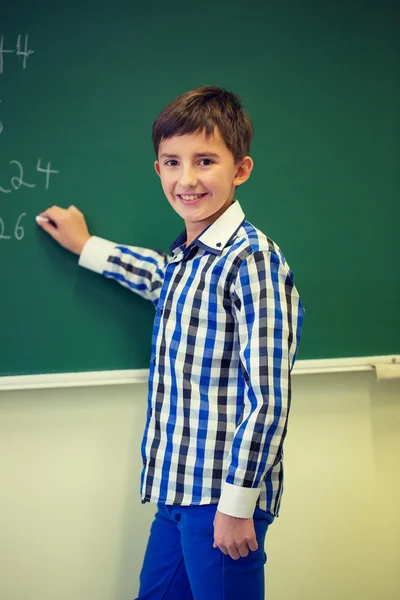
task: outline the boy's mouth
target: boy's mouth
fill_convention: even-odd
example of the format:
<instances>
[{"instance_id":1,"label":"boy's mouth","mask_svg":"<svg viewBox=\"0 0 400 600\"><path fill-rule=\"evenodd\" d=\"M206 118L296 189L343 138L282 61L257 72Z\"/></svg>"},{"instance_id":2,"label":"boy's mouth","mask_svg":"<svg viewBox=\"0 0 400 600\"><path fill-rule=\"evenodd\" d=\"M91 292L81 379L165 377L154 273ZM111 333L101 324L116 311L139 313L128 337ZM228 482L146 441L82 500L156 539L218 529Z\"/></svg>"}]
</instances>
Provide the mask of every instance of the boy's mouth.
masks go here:
<instances>
[{"instance_id":1,"label":"boy's mouth","mask_svg":"<svg viewBox=\"0 0 400 600\"><path fill-rule=\"evenodd\" d=\"M201 194L177 194L178 197L183 204L190 205L194 204L197 202L207 194L205 193Z\"/></svg>"}]
</instances>

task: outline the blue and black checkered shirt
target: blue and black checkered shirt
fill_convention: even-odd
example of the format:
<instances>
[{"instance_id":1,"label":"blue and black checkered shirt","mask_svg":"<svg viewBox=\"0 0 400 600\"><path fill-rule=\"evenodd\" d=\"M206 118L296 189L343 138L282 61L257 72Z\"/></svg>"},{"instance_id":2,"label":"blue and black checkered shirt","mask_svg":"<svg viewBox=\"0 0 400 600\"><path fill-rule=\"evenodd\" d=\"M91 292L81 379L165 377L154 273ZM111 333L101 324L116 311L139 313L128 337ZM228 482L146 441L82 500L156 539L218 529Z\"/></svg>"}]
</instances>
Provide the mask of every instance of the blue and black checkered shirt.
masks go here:
<instances>
[{"instance_id":1,"label":"blue and black checkered shirt","mask_svg":"<svg viewBox=\"0 0 400 600\"><path fill-rule=\"evenodd\" d=\"M291 376L302 327L304 311L293 281L293 275L279 247L270 239L246 220L239 202L235 202L187 248L185 231L171 247L172 256L158 251L117 244L94 236L87 243L80 258L80 264L117 281L152 302L156 310L152 340L147 419L141 448L143 461L141 484L142 500L183 506L217 503L219 511L238 517L251 518L256 506L277 517L283 489L283 443L286 435L291 396Z\"/></svg>"}]
</instances>

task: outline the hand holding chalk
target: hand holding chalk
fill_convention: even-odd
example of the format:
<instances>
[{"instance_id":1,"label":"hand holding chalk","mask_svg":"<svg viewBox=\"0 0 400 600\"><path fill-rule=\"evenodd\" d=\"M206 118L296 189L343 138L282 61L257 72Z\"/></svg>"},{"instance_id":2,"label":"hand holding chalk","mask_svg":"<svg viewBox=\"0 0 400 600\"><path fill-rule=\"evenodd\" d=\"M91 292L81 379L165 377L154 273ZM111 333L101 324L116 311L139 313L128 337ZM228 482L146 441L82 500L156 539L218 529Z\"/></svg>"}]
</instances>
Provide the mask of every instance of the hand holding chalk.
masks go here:
<instances>
[{"instance_id":1,"label":"hand holding chalk","mask_svg":"<svg viewBox=\"0 0 400 600\"><path fill-rule=\"evenodd\" d=\"M61 245L72 252L80 255L85 244L91 236L88 230L84 216L76 207L71 205L67 210L57 206L54 206L41 213L36 218L37 224L43 229Z\"/></svg>"}]
</instances>

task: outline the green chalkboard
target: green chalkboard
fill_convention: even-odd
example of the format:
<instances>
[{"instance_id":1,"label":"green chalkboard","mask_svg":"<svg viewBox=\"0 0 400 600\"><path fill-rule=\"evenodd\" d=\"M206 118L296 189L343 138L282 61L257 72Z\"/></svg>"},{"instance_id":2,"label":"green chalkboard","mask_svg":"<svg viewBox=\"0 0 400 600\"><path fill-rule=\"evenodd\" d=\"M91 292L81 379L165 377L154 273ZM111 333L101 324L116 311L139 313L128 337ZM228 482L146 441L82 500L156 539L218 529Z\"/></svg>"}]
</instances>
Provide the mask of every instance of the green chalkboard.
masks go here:
<instances>
[{"instance_id":1,"label":"green chalkboard","mask_svg":"<svg viewBox=\"0 0 400 600\"><path fill-rule=\"evenodd\" d=\"M241 95L256 129L252 152L255 165L251 178L237 193L247 219L279 243L291 267L307 313L299 359L381 355L400 352L400 287L398 262L400 178L399 157L400 62L399 3L392 1L262 1L244 3L228 0L209 3L173 2L36 2L4 0L0 9L0 286L0 375L147 368L154 307L116 284L77 267L77 258L61 248L35 225L35 215L54 204L79 207L86 216L91 233L119 242L167 250L184 226L166 201L152 163L151 125L161 109L183 91L206 84L221 85Z\"/></svg>"}]
</instances>

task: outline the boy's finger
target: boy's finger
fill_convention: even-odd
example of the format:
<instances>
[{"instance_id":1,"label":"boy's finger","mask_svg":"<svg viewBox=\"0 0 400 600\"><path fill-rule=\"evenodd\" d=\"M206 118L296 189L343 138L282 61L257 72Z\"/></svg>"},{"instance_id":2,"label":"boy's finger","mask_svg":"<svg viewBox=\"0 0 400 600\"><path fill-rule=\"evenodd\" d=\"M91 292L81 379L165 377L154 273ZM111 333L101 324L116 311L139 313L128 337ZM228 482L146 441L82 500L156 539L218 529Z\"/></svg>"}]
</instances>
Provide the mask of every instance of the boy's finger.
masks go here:
<instances>
[{"instance_id":1,"label":"boy's finger","mask_svg":"<svg viewBox=\"0 0 400 600\"><path fill-rule=\"evenodd\" d=\"M37 221L38 225L43 229L52 237L57 240L59 236L59 233L56 225L50 221L46 221L40 220L42 221Z\"/></svg>"},{"instance_id":2,"label":"boy's finger","mask_svg":"<svg viewBox=\"0 0 400 600\"><path fill-rule=\"evenodd\" d=\"M258 548L258 544L256 538L254 538L248 542L248 545L251 551L256 551Z\"/></svg>"},{"instance_id":3,"label":"boy's finger","mask_svg":"<svg viewBox=\"0 0 400 600\"><path fill-rule=\"evenodd\" d=\"M43 216L43 214L39 215L37 215L35 219L37 223L37 224L42 225L46 223L50 223L53 226L57 227L57 223L49 217L47 216Z\"/></svg>"},{"instance_id":4,"label":"boy's finger","mask_svg":"<svg viewBox=\"0 0 400 600\"><path fill-rule=\"evenodd\" d=\"M54 206L50 208L38 214L38 216L49 218L48 219L57 225L59 224L58 222L63 215L66 211L58 206Z\"/></svg>"}]
</instances>

